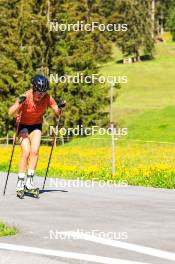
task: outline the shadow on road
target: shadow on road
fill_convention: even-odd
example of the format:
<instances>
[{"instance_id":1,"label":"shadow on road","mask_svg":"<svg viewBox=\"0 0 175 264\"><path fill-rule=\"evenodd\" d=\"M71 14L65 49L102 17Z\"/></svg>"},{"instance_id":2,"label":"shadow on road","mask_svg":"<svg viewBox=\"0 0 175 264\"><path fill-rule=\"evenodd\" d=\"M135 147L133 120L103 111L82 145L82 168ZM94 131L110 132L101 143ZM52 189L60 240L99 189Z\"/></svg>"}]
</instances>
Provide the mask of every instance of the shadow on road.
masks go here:
<instances>
[{"instance_id":1,"label":"shadow on road","mask_svg":"<svg viewBox=\"0 0 175 264\"><path fill-rule=\"evenodd\" d=\"M39 193L41 194L51 192L69 192L65 190L40 190Z\"/></svg>"}]
</instances>

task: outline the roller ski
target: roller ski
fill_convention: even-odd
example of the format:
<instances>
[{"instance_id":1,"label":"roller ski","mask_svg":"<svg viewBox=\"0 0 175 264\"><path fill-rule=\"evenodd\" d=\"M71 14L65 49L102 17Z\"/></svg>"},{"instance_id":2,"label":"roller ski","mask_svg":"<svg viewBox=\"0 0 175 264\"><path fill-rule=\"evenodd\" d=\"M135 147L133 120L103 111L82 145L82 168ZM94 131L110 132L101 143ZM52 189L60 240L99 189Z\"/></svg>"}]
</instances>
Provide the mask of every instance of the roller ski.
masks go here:
<instances>
[{"instance_id":1,"label":"roller ski","mask_svg":"<svg viewBox=\"0 0 175 264\"><path fill-rule=\"evenodd\" d=\"M35 188L33 184L33 175L29 176L27 176L26 185L24 187L24 194L26 195L33 196L33 197L38 199L39 197L39 190L40 192L39 188Z\"/></svg>"},{"instance_id":2,"label":"roller ski","mask_svg":"<svg viewBox=\"0 0 175 264\"><path fill-rule=\"evenodd\" d=\"M25 186L24 193L26 195L32 195L33 197L38 199L39 197L39 190L40 192L39 188L29 189L26 187Z\"/></svg>"},{"instance_id":3,"label":"roller ski","mask_svg":"<svg viewBox=\"0 0 175 264\"><path fill-rule=\"evenodd\" d=\"M16 188L16 194L18 198L23 199L24 197L24 178L18 178L18 180Z\"/></svg>"}]
</instances>

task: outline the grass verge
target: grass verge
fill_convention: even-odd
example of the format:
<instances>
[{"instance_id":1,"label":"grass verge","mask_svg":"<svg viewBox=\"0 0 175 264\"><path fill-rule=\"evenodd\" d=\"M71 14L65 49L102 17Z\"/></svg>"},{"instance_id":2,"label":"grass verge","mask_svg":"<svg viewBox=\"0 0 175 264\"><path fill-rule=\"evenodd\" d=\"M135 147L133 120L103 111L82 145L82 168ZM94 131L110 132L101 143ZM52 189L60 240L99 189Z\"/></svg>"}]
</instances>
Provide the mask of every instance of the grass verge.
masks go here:
<instances>
[{"instance_id":1,"label":"grass verge","mask_svg":"<svg viewBox=\"0 0 175 264\"><path fill-rule=\"evenodd\" d=\"M4 224L5 223L0 222L0 237L5 236L7 236L16 235L17 231L18 230L14 227L9 227Z\"/></svg>"}]
</instances>

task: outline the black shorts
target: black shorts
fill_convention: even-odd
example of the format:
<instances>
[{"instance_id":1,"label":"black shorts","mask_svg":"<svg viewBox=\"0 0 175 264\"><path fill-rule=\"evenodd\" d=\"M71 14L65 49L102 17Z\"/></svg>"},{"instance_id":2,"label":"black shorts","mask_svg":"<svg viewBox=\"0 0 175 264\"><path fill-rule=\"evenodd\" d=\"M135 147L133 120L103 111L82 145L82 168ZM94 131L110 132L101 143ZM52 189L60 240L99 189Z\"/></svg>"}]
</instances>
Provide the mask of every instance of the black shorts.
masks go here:
<instances>
[{"instance_id":1,"label":"black shorts","mask_svg":"<svg viewBox=\"0 0 175 264\"><path fill-rule=\"evenodd\" d=\"M29 125L21 124L20 122L19 127L18 134L21 133L28 133L29 134L33 131L37 129L40 129L38 130L42 131L42 124L37 124Z\"/></svg>"}]
</instances>

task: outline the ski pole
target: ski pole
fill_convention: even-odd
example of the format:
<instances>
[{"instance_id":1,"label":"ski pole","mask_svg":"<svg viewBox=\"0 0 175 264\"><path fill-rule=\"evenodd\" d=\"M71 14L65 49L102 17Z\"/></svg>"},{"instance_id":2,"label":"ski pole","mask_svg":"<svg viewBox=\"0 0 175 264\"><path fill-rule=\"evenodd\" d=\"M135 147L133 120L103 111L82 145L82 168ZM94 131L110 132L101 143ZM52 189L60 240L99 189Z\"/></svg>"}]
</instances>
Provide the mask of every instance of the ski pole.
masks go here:
<instances>
[{"instance_id":1,"label":"ski pole","mask_svg":"<svg viewBox=\"0 0 175 264\"><path fill-rule=\"evenodd\" d=\"M48 175L48 171L50 166L50 162L51 160L52 154L56 139L55 135L52 141L52 145L51 149L48 163L45 176L42 190L44 190L45 185L47 176Z\"/></svg>"},{"instance_id":2,"label":"ski pole","mask_svg":"<svg viewBox=\"0 0 175 264\"><path fill-rule=\"evenodd\" d=\"M44 190L45 185L49 169L50 165L50 163L52 155L53 150L56 140L56 136L54 136L52 142L51 150L50 152L49 159L47 167L45 176L42 190ZM65 108L66 102L62 99L60 98L58 101L58 106L61 110L64 106ZM61 113L57 121L57 127L59 124L60 119L61 117Z\"/></svg>"},{"instance_id":3,"label":"ski pole","mask_svg":"<svg viewBox=\"0 0 175 264\"><path fill-rule=\"evenodd\" d=\"M51 151L50 152L49 159L47 167L45 176L42 190L44 190L45 185L48 173L50 165L50 163L52 155L53 150L56 140L56 136L54 135L52 142ZM58 119L57 124L58 125L60 120L61 114Z\"/></svg>"},{"instance_id":4,"label":"ski pole","mask_svg":"<svg viewBox=\"0 0 175 264\"><path fill-rule=\"evenodd\" d=\"M11 156L10 160L7 174L6 179L5 185L3 193L4 196L6 192L6 189L7 185L10 172L11 166L12 161L15 148L16 144L17 137L19 129L20 122L22 113L22 104L19 109L18 113L20 113L20 117L18 121L16 130L15 137L13 141L13 145L12 149Z\"/></svg>"}]
</instances>

